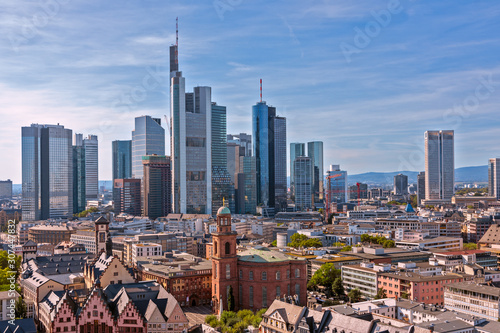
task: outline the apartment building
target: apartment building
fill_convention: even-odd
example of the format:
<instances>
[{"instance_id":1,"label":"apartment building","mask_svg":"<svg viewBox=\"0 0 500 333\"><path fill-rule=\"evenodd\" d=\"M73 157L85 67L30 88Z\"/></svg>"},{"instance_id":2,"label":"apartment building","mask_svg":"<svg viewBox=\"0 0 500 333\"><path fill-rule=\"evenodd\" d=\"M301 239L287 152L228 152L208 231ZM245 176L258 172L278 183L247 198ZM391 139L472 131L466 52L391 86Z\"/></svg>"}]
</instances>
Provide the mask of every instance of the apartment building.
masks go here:
<instances>
[{"instance_id":1,"label":"apartment building","mask_svg":"<svg viewBox=\"0 0 500 333\"><path fill-rule=\"evenodd\" d=\"M445 286L444 299L445 307L450 310L455 311L469 315L482 317L491 320L496 321L500 316L499 308L500 288L490 286L480 285L470 282L463 282L461 283L453 283Z\"/></svg>"}]
</instances>

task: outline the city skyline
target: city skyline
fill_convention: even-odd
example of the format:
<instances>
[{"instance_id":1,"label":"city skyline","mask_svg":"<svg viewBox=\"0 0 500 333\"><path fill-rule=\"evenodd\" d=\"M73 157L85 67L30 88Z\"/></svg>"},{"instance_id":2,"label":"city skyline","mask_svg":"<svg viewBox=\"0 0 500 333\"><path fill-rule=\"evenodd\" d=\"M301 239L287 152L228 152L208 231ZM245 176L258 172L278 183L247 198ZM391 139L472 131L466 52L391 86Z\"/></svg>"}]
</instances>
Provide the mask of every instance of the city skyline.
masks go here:
<instances>
[{"instance_id":1,"label":"city skyline","mask_svg":"<svg viewBox=\"0 0 500 333\"><path fill-rule=\"evenodd\" d=\"M168 47L175 42L175 17L179 16L179 52L188 87L203 85L212 87L214 100L227 107L227 133L251 133L251 108L259 99L258 82L263 77L263 98L278 110L279 115L287 118L287 142L324 141L324 167L336 162L351 174L369 171L424 171L424 146L423 133L427 130L450 129L455 131L455 167L486 165L489 158L499 157L495 105L499 100L497 81L500 65L493 55L498 53L496 34L500 23L495 19L500 9L499 4L457 2L401 1L385 24L377 13L388 10L388 2L328 3L251 4L242 2L222 11L214 8L213 3L185 6L173 1L165 4L153 0L145 5L129 3L124 5L71 2L48 10L40 6L12 3L3 3L1 32L7 38L1 47L2 70L0 102L3 106L0 142L6 155L13 156L11 163L0 166L1 177L21 184L21 151L20 128L30 123L61 124L77 133L97 134L99 141L99 179L111 180L111 141L129 140L135 117L145 115L160 118L169 114ZM364 31L370 22L378 23L380 29L362 42L356 31ZM47 23L35 27L32 15L47 15ZM439 41L433 37L436 27L440 30ZM110 20L109 12L117 12ZM168 137L164 146L170 147Z\"/></svg>"}]
</instances>

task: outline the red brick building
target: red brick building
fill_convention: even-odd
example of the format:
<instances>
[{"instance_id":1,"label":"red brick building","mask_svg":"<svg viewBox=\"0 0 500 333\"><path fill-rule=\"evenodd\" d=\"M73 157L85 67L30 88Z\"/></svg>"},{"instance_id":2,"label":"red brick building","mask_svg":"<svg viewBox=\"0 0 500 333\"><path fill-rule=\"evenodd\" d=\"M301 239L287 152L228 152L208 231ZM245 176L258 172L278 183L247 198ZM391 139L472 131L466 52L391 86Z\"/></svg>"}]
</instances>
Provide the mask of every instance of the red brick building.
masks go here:
<instances>
[{"instance_id":1,"label":"red brick building","mask_svg":"<svg viewBox=\"0 0 500 333\"><path fill-rule=\"evenodd\" d=\"M269 306L277 297L290 296L295 296L301 306L307 303L307 265L305 260L292 258L280 252L267 249L252 249L236 253L236 232L231 231L231 214L228 208L222 206L217 212L217 232L213 233L212 282L212 298L214 312L220 312L220 308L228 310L228 296L232 293L234 301L234 309L245 309L258 310Z\"/></svg>"}]
</instances>

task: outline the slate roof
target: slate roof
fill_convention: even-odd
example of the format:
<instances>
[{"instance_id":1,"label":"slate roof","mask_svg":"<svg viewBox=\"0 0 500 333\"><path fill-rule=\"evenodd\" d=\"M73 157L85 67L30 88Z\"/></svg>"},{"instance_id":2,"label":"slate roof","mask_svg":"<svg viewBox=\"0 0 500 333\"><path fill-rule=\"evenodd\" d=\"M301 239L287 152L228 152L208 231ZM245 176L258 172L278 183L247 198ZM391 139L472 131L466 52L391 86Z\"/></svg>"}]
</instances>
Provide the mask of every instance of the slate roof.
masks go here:
<instances>
[{"instance_id":1,"label":"slate roof","mask_svg":"<svg viewBox=\"0 0 500 333\"><path fill-rule=\"evenodd\" d=\"M480 239L478 243L489 244L500 244L500 225L496 224L492 224L488 229L481 239Z\"/></svg>"},{"instance_id":2,"label":"slate roof","mask_svg":"<svg viewBox=\"0 0 500 333\"><path fill-rule=\"evenodd\" d=\"M16 319L15 322L15 326L11 325L8 320L0 321L0 332L3 333L37 333L37 331L35 323L33 318L28 318L26 319Z\"/></svg>"},{"instance_id":3,"label":"slate roof","mask_svg":"<svg viewBox=\"0 0 500 333\"><path fill-rule=\"evenodd\" d=\"M92 254L59 254L51 256L43 257L38 257L35 259L30 259L27 264L35 271L40 273L46 276L59 274L66 273L82 273L87 260L91 259L95 256Z\"/></svg>"},{"instance_id":4,"label":"slate roof","mask_svg":"<svg viewBox=\"0 0 500 333\"><path fill-rule=\"evenodd\" d=\"M268 250L249 249L238 254L238 260L240 261L261 263L272 262L280 262L293 260L295 259L280 252ZM294 260L303 260L302 258L298 258Z\"/></svg>"}]
</instances>

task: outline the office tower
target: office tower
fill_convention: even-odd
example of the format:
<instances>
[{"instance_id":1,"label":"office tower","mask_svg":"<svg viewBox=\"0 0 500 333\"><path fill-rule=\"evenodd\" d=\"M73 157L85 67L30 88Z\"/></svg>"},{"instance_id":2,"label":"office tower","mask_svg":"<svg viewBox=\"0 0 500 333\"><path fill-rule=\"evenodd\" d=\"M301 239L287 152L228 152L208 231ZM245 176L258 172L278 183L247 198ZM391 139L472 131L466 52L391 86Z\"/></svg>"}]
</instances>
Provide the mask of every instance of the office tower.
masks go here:
<instances>
[{"instance_id":1,"label":"office tower","mask_svg":"<svg viewBox=\"0 0 500 333\"><path fill-rule=\"evenodd\" d=\"M368 185L363 183L358 183L357 185L352 185L348 187L349 199L353 200L357 200L358 198L358 185L359 184L359 195L359 199L368 199Z\"/></svg>"},{"instance_id":2,"label":"office tower","mask_svg":"<svg viewBox=\"0 0 500 333\"><path fill-rule=\"evenodd\" d=\"M99 192L98 191L98 139L96 135L88 135L88 137L83 139L83 145L85 153L85 184L86 200L97 200Z\"/></svg>"},{"instance_id":3,"label":"office tower","mask_svg":"<svg viewBox=\"0 0 500 333\"><path fill-rule=\"evenodd\" d=\"M116 215L124 213L134 216L142 216L141 212L142 208L141 203L141 179L114 179L113 184L113 189L114 211Z\"/></svg>"},{"instance_id":4,"label":"office tower","mask_svg":"<svg viewBox=\"0 0 500 333\"><path fill-rule=\"evenodd\" d=\"M240 172L240 157L245 156L245 148L236 143L232 142L227 142L227 169L229 174L231 178L231 183L235 184L236 183L235 179L235 175Z\"/></svg>"},{"instance_id":5,"label":"office tower","mask_svg":"<svg viewBox=\"0 0 500 333\"><path fill-rule=\"evenodd\" d=\"M112 174L113 180L118 179L128 179L132 178L132 140L117 140L112 142L112 167L113 169Z\"/></svg>"},{"instance_id":6,"label":"office tower","mask_svg":"<svg viewBox=\"0 0 500 333\"><path fill-rule=\"evenodd\" d=\"M295 203L297 210L301 210L308 209L312 208L313 204L313 195L312 190L313 186L313 165L311 157L299 156L295 158L293 166L295 178Z\"/></svg>"},{"instance_id":7,"label":"office tower","mask_svg":"<svg viewBox=\"0 0 500 333\"><path fill-rule=\"evenodd\" d=\"M9 178L8 180L2 181L0 181L0 199L11 199L12 197L12 182Z\"/></svg>"},{"instance_id":8,"label":"office tower","mask_svg":"<svg viewBox=\"0 0 500 333\"><path fill-rule=\"evenodd\" d=\"M143 205L143 214L151 219L167 216L171 211L171 190L172 186L171 181L171 162L170 157L162 155L148 155L142 157L143 167Z\"/></svg>"},{"instance_id":9,"label":"office tower","mask_svg":"<svg viewBox=\"0 0 500 333\"><path fill-rule=\"evenodd\" d=\"M294 166L295 158L301 156L306 156L305 145L304 143L290 143L290 187L292 195L294 195L295 191L294 186Z\"/></svg>"},{"instance_id":10,"label":"office tower","mask_svg":"<svg viewBox=\"0 0 500 333\"><path fill-rule=\"evenodd\" d=\"M454 130L442 130L440 131L425 131L425 186L426 200L450 200L454 193Z\"/></svg>"},{"instance_id":11,"label":"office tower","mask_svg":"<svg viewBox=\"0 0 500 333\"><path fill-rule=\"evenodd\" d=\"M404 196L408 194L408 176L401 174L399 174L394 176L393 192L395 196L396 195Z\"/></svg>"},{"instance_id":12,"label":"office tower","mask_svg":"<svg viewBox=\"0 0 500 333\"><path fill-rule=\"evenodd\" d=\"M255 156L240 156L240 161L239 163L240 169L235 175L235 210L237 214L255 214L257 205L256 172L256 160Z\"/></svg>"},{"instance_id":13,"label":"office tower","mask_svg":"<svg viewBox=\"0 0 500 333\"><path fill-rule=\"evenodd\" d=\"M22 210L23 220L42 220L50 218L71 218L73 211L73 174L72 131L61 125L45 125L33 124L29 127L22 127Z\"/></svg>"},{"instance_id":14,"label":"office tower","mask_svg":"<svg viewBox=\"0 0 500 333\"><path fill-rule=\"evenodd\" d=\"M421 201L425 199L425 172L423 171L417 175L417 203L420 207L421 204Z\"/></svg>"},{"instance_id":15,"label":"office tower","mask_svg":"<svg viewBox=\"0 0 500 333\"><path fill-rule=\"evenodd\" d=\"M85 150L83 144L83 135L75 133L74 135L72 151L73 159L73 213L77 214L85 210L86 206L86 175Z\"/></svg>"},{"instance_id":16,"label":"office tower","mask_svg":"<svg viewBox=\"0 0 500 333\"><path fill-rule=\"evenodd\" d=\"M340 170L340 165L330 165L330 169L327 173L326 182L327 190L327 204L336 203L345 203L348 197L347 194L347 171Z\"/></svg>"},{"instance_id":17,"label":"office tower","mask_svg":"<svg viewBox=\"0 0 500 333\"><path fill-rule=\"evenodd\" d=\"M278 211L286 210L286 119L281 117L276 117L276 108L266 105L266 103L261 101L252 107L252 122L253 152L256 159L257 183L257 203Z\"/></svg>"},{"instance_id":18,"label":"office tower","mask_svg":"<svg viewBox=\"0 0 500 333\"><path fill-rule=\"evenodd\" d=\"M161 124L161 119L157 118L153 118L150 116L135 117L135 128L132 132L132 178L142 179L143 173L142 156L157 154L158 155L165 155L165 131Z\"/></svg>"},{"instance_id":19,"label":"office tower","mask_svg":"<svg viewBox=\"0 0 500 333\"><path fill-rule=\"evenodd\" d=\"M227 167L228 163L227 152L227 133L226 107L212 103L211 129L212 145L211 144L212 150L211 154L212 158L212 216L216 216L217 209L227 203L230 208L230 210L234 212L234 185L231 187L231 178Z\"/></svg>"},{"instance_id":20,"label":"office tower","mask_svg":"<svg viewBox=\"0 0 500 333\"><path fill-rule=\"evenodd\" d=\"M324 197L324 182L323 177L324 173L323 160L323 141L313 141L308 143L307 156L311 157L313 165L313 188L314 202L319 203L323 201Z\"/></svg>"},{"instance_id":21,"label":"office tower","mask_svg":"<svg viewBox=\"0 0 500 333\"><path fill-rule=\"evenodd\" d=\"M500 200L500 158L491 158L490 160L489 158L488 169L488 188L489 196L493 196L497 198L497 200Z\"/></svg>"},{"instance_id":22,"label":"office tower","mask_svg":"<svg viewBox=\"0 0 500 333\"><path fill-rule=\"evenodd\" d=\"M252 156L252 144L251 135L245 133L242 133L238 134L228 134L227 137L227 143L233 143L238 145L242 147L243 149L243 155L241 156Z\"/></svg>"}]
</instances>

